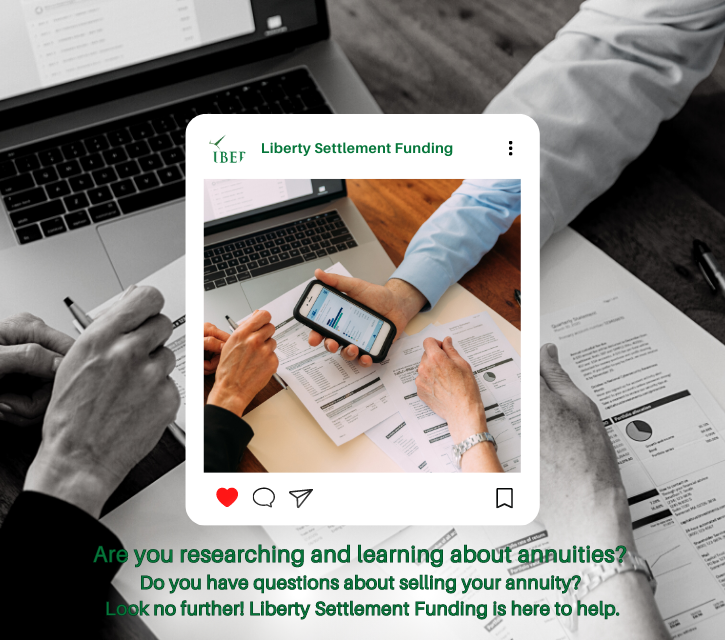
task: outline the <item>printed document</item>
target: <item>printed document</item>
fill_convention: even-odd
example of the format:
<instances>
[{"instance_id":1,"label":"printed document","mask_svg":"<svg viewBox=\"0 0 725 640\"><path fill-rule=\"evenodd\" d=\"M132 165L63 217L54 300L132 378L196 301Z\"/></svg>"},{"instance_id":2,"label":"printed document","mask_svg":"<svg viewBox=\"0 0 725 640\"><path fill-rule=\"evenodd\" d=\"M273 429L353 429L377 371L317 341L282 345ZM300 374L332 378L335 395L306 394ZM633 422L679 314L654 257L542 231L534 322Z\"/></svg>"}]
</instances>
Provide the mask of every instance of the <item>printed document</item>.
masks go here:
<instances>
[{"instance_id":1,"label":"printed document","mask_svg":"<svg viewBox=\"0 0 725 640\"><path fill-rule=\"evenodd\" d=\"M558 345L560 362L577 386L597 403L606 429L614 446L628 496L638 550L647 558L658 582L656 602L673 637L712 638L723 632L725 601L725 414L684 360L674 351L655 320L636 296L622 293L542 317L542 341Z\"/></svg>"},{"instance_id":2,"label":"printed document","mask_svg":"<svg viewBox=\"0 0 725 640\"><path fill-rule=\"evenodd\" d=\"M434 625L439 622L446 624L449 619L456 622L448 624L448 630L431 629L427 637L438 637L466 639L479 638L487 640L513 640L517 638L535 638L539 640L556 640L540 632L550 618L524 618L529 626L523 633L513 633L512 628L513 617L493 615L491 605L494 600L508 604L513 593L517 602L521 600L520 595L527 593L506 591L502 586L497 590L471 588L471 581L486 580L489 584L495 577L504 577L502 567L511 566L489 563L453 563L449 561L450 553L453 548L463 549L464 545L477 548L494 548L485 532L503 529L524 530L530 527L460 527L448 525L408 527L384 543L384 547L399 549L415 547L431 551L441 549L445 560L439 568L427 563L416 564L411 567L404 565L397 570L400 576L419 578L428 574L435 580L456 580L457 590L454 596L442 590L428 590L424 591L426 603L451 605L455 600L468 605L479 606L484 603L488 604L486 619L479 619L474 616L462 616L454 618L429 617L429 624ZM385 575L391 573L388 565L366 566L366 576ZM391 601L403 602L410 599L411 591L390 591Z\"/></svg>"},{"instance_id":3,"label":"printed document","mask_svg":"<svg viewBox=\"0 0 725 640\"><path fill-rule=\"evenodd\" d=\"M355 362L348 362L342 359L339 354L331 354L321 345L312 348L308 343L310 329L293 318L293 310L309 281L300 285L262 308L270 312L276 329L274 338L277 342L276 353L279 359L278 374L304 404L325 432L338 446L347 442L394 415L398 411L389 400L387 392L381 378L381 365L375 364L368 368L361 367ZM351 276L338 262L326 271L340 275Z\"/></svg>"},{"instance_id":4,"label":"printed document","mask_svg":"<svg viewBox=\"0 0 725 640\"><path fill-rule=\"evenodd\" d=\"M440 340L450 335L457 349L473 368L486 410L489 431L496 437L499 458L506 472L520 469L520 357L487 313L481 313L440 326L431 325L414 336L404 336L393 345L385 362L365 368L326 351L323 346L311 347L308 343L310 329L293 318L293 310L308 283L305 282L261 308L270 312L275 326L276 353L279 359L278 374L298 397L329 437L339 446L364 433L406 472L425 473L458 471L452 460L450 435L446 423L417 398L415 380L425 337L432 336ZM326 271L341 275L351 275L338 262Z\"/></svg>"},{"instance_id":5,"label":"printed document","mask_svg":"<svg viewBox=\"0 0 725 640\"><path fill-rule=\"evenodd\" d=\"M366 432L366 436L372 441L405 472L416 473L429 473L433 470L425 458L425 450L418 442L411 428L407 426L400 413L395 413L394 415Z\"/></svg>"},{"instance_id":6,"label":"printed document","mask_svg":"<svg viewBox=\"0 0 725 640\"><path fill-rule=\"evenodd\" d=\"M424 353L423 342L429 336L441 341L449 335L457 351L471 365L479 388L486 413L488 431L496 438L499 459L505 471L520 471L520 413L521 398L520 357L487 313L479 313L469 317L438 326L432 325L415 335L403 338L394 344L383 366L383 380L397 409L415 437L433 471L442 472L458 472L451 449L452 443L447 423L418 398L416 383L419 363Z\"/></svg>"}]
</instances>

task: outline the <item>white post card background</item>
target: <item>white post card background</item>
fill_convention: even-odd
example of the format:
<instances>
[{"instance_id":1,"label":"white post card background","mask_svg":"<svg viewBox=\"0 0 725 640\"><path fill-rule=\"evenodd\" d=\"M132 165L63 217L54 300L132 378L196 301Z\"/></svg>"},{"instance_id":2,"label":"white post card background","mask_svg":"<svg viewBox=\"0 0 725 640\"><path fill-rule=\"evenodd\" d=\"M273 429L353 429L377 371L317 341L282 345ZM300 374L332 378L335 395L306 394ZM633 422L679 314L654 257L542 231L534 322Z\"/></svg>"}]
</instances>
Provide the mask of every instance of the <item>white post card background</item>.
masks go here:
<instances>
[{"instance_id":1,"label":"white post card background","mask_svg":"<svg viewBox=\"0 0 725 640\"><path fill-rule=\"evenodd\" d=\"M186 503L188 516L198 524L271 525L332 522L373 525L454 522L464 525L487 524L524 524L533 520L539 509L539 398L538 383L539 319L539 130L531 118L515 115L294 115L284 116L202 115L190 121L186 136L187 170L186 288L188 345ZM522 390L521 413L521 472L500 474L324 473L247 473L207 474L203 473L202 333L204 309L202 267L203 261L204 179L308 179L321 177L371 179L441 179L445 178L522 179L522 286L523 296L521 349ZM452 154L395 154L395 144L422 145L429 143L452 146ZM348 145L391 145L392 154L331 153L332 147L342 142ZM225 135L224 149L237 151L235 163L214 163L215 147L209 144ZM275 143L283 145L310 145L309 155L261 153ZM272 508L257 506L251 496L260 486L272 489L277 497ZM513 488L514 508L496 508L496 488ZM215 498L218 488L236 488L240 496L231 507L225 507ZM287 492L300 489L314 489L300 510ZM315 153L327 145L331 152ZM198 348L194 348L194 336L198 336Z\"/></svg>"}]
</instances>

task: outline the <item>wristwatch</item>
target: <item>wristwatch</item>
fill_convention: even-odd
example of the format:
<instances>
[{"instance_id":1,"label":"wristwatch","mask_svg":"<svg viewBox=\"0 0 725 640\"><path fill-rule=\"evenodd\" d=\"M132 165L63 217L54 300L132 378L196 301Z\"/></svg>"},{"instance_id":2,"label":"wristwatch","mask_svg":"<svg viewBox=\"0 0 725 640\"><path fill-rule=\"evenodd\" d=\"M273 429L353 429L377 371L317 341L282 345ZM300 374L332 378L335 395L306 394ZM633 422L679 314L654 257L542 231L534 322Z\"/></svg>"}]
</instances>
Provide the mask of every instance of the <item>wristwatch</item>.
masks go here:
<instances>
[{"instance_id":1,"label":"wristwatch","mask_svg":"<svg viewBox=\"0 0 725 640\"><path fill-rule=\"evenodd\" d=\"M465 439L461 443L452 445L452 450L457 468L461 469L461 461L463 454L475 445L481 442L491 442L493 445L495 450L497 451L497 444L494 437L489 432L484 432L475 434Z\"/></svg>"},{"instance_id":2,"label":"wristwatch","mask_svg":"<svg viewBox=\"0 0 725 640\"><path fill-rule=\"evenodd\" d=\"M560 596L562 603L571 605L572 609L571 615L563 618L564 623L570 631L576 631L578 624L577 601L582 600L585 596L602 583L618 574L633 571L643 573L647 578L653 594L656 592L657 582L646 559L634 552L628 550L621 562L596 564L589 564L582 568L577 575L581 576L581 580L576 590L569 588L566 593Z\"/></svg>"}]
</instances>

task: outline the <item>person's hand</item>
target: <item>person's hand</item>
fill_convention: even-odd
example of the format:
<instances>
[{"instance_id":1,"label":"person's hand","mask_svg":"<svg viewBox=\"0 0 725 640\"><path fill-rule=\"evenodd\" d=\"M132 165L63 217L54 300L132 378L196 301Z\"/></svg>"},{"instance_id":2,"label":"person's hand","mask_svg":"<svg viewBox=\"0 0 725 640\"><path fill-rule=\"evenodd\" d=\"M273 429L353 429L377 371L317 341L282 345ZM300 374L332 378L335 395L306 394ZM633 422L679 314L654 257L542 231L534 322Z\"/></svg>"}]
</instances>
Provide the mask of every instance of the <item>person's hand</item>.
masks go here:
<instances>
[{"instance_id":1,"label":"person's hand","mask_svg":"<svg viewBox=\"0 0 725 640\"><path fill-rule=\"evenodd\" d=\"M541 497L539 519L546 525L553 547L566 548L574 544L599 548L614 548L619 545L635 548L629 507L613 447L605 429L598 409L592 400L577 388L559 364L556 345L549 344L542 347L540 354L540 403Z\"/></svg>"},{"instance_id":2,"label":"person's hand","mask_svg":"<svg viewBox=\"0 0 725 640\"><path fill-rule=\"evenodd\" d=\"M28 313L21 313L0 322L0 398L0 420L22 426L34 424L41 421L51 396L52 382L63 358L75 341L71 337L46 325L42 320Z\"/></svg>"},{"instance_id":3,"label":"person's hand","mask_svg":"<svg viewBox=\"0 0 725 640\"><path fill-rule=\"evenodd\" d=\"M224 331L219 329L211 323L208 322L204 324L204 346L205 356L209 353L210 359L204 359L204 375L209 375L214 373L218 366L222 350L226 341L230 338L230 334Z\"/></svg>"},{"instance_id":4,"label":"person's hand","mask_svg":"<svg viewBox=\"0 0 725 640\"><path fill-rule=\"evenodd\" d=\"M169 376L175 365L175 356L164 344L172 332L172 322L160 313L165 301L157 289L138 286L88 327L68 352L57 371L53 391L44 422L41 446L27 474L25 489L45 493L75 505L97 517L104 503L130 470L156 445L166 426L174 420L180 403L178 390Z\"/></svg>"},{"instance_id":5,"label":"person's hand","mask_svg":"<svg viewBox=\"0 0 725 640\"><path fill-rule=\"evenodd\" d=\"M314 276L319 280L346 294L351 298L367 306L386 317L395 324L397 331L396 340L401 336L406 326L426 303L425 297L414 287L405 281L397 279L389 280L385 286L375 285L360 279L333 274L317 269ZM356 345L350 345L340 353L344 359L350 361L355 360L360 353ZM323 336L315 331L311 331L308 342L312 346L318 346L323 340ZM325 342L325 348L332 353L336 353L340 346L338 342L328 338ZM368 355L363 355L359 361L360 365L367 367L372 365L372 358Z\"/></svg>"},{"instance_id":6,"label":"person's hand","mask_svg":"<svg viewBox=\"0 0 725 640\"><path fill-rule=\"evenodd\" d=\"M458 444L470 436L487 431L485 412L479 388L469 364L462 358L453 345L451 337L447 337L441 342L429 336L423 343L425 351L419 364L416 382L418 397L438 415L447 421L453 443ZM502 471L493 444L486 442L480 442L463 454L461 464L463 471Z\"/></svg>"},{"instance_id":7,"label":"person's hand","mask_svg":"<svg viewBox=\"0 0 725 640\"><path fill-rule=\"evenodd\" d=\"M224 345L216 372L216 379L208 398L208 404L222 407L241 417L243 412L254 397L267 383L278 367L278 359L275 353L276 342L272 337L276 328L270 323L271 313L258 310L238 327Z\"/></svg>"}]
</instances>

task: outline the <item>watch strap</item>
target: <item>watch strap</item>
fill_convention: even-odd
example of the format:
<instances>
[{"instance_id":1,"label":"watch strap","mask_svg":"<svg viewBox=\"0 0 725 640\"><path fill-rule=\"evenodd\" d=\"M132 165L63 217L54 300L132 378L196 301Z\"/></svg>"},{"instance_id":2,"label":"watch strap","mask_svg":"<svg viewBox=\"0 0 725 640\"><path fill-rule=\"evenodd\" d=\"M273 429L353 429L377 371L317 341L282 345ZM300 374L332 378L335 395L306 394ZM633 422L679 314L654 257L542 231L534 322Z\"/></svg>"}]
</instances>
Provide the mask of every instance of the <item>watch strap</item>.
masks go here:
<instances>
[{"instance_id":1,"label":"watch strap","mask_svg":"<svg viewBox=\"0 0 725 640\"><path fill-rule=\"evenodd\" d=\"M475 445L481 442L491 442L493 445L495 450L497 451L497 444L494 437L489 432L483 432L472 435L465 439L461 443L452 445L452 449L456 466L460 469L461 467L461 461L463 454Z\"/></svg>"},{"instance_id":2,"label":"watch strap","mask_svg":"<svg viewBox=\"0 0 725 640\"><path fill-rule=\"evenodd\" d=\"M571 615L563 618L565 624L570 631L576 631L578 626L578 614L577 609L578 601L581 600L598 586L616 575L632 571L643 573L647 578L653 594L656 592L657 582L646 559L634 552L628 550L621 562L609 563L597 563L584 566L578 573L581 578L578 588L574 590L570 587L568 591L561 596L562 603L571 605L572 609Z\"/></svg>"}]
</instances>

